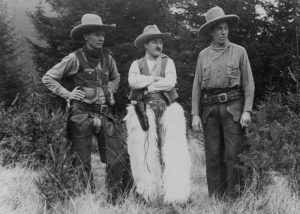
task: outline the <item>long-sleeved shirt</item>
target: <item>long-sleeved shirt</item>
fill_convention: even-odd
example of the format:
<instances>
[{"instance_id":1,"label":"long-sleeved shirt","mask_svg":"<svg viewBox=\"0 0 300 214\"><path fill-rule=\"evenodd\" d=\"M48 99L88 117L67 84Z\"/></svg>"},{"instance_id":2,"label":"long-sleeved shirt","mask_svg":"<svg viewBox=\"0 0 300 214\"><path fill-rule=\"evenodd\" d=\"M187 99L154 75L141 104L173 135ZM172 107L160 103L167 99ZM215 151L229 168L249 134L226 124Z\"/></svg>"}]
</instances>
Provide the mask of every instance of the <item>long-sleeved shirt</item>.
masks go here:
<instances>
[{"instance_id":1,"label":"long-sleeved shirt","mask_svg":"<svg viewBox=\"0 0 300 214\"><path fill-rule=\"evenodd\" d=\"M217 48L212 45L200 52L197 63L194 80L193 86L192 97L192 115L199 115L200 109L200 101L202 89L215 88L230 88L236 86L241 86L244 94L244 106L243 111L247 111L251 112L253 103L254 95L254 82L251 68L247 53L245 49L241 46L228 42L227 46L223 48Z\"/></svg>"},{"instance_id":2,"label":"long-sleeved shirt","mask_svg":"<svg viewBox=\"0 0 300 214\"><path fill-rule=\"evenodd\" d=\"M147 88L149 92L158 91L169 91L174 88L177 80L176 70L175 65L172 59L168 58L168 59L165 71L165 77L155 82L154 80L154 76L156 76L155 69L159 64L159 58L155 59L157 60L148 60L147 58L147 64L150 72L150 76L142 75L140 72L140 70L136 59L132 64L129 70L128 81L131 88L136 89Z\"/></svg>"},{"instance_id":3,"label":"long-sleeved shirt","mask_svg":"<svg viewBox=\"0 0 300 214\"><path fill-rule=\"evenodd\" d=\"M79 61L75 53L73 52L67 56L62 59L62 61L57 64L53 67L43 76L42 81L50 91L66 99L68 99L70 92L62 86L59 82L63 77L65 77L73 75L77 73L79 69ZM109 60L108 62L110 70L109 73L109 77L108 90L112 93L114 93L117 89L119 84L120 78L115 61L112 56L109 55Z\"/></svg>"}]
</instances>

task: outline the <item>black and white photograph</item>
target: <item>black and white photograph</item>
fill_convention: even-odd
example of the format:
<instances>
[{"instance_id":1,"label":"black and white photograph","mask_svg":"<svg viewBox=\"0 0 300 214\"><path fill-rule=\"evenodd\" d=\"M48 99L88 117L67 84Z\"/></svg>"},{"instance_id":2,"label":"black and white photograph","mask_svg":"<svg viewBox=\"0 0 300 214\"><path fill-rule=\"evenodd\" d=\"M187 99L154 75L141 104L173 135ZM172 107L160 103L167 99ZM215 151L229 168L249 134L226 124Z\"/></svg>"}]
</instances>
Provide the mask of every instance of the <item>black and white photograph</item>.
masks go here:
<instances>
[{"instance_id":1,"label":"black and white photograph","mask_svg":"<svg viewBox=\"0 0 300 214\"><path fill-rule=\"evenodd\" d=\"M300 0L0 0L0 214L300 214Z\"/></svg>"}]
</instances>

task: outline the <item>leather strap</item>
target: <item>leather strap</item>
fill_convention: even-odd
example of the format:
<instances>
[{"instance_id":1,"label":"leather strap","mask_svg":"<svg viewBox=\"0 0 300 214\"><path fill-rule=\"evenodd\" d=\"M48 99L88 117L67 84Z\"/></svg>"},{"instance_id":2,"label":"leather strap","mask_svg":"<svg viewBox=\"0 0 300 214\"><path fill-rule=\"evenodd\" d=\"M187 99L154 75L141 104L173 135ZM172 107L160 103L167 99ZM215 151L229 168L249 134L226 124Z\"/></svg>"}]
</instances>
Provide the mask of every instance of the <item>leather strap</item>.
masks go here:
<instances>
[{"instance_id":1,"label":"leather strap","mask_svg":"<svg viewBox=\"0 0 300 214\"><path fill-rule=\"evenodd\" d=\"M104 115L109 114L110 112L110 107L108 105L102 104L90 104L77 100L72 100L72 106L73 108L91 112L100 113Z\"/></svg>"},{"instance_id":2,"label":"leather strap","mask_svg":"<svg viewBox=\"0 0 300 214\"><path fill-rule=\"evenodd\" d=\"M161 99L165 100L166 99L164 95L162 93L158 92L154 93L149 93L143 96L143 101L148 102L153 100L157 100Z\"/></svg>"},{"instance_id":3,"label":"leather strap","mask_svg":"<svg viewBox=\"0 0 300 214\"><path fill-rule=\"evenodd\" d=\"M244 94L240 91L231 91L229 92L221 93L216 95L212 95L204 94L203 98L201 99L201 103L204 105L211 105L216 104L229 102L229 101L241 98L243 95Z\"/></svg>"}]
</instances>

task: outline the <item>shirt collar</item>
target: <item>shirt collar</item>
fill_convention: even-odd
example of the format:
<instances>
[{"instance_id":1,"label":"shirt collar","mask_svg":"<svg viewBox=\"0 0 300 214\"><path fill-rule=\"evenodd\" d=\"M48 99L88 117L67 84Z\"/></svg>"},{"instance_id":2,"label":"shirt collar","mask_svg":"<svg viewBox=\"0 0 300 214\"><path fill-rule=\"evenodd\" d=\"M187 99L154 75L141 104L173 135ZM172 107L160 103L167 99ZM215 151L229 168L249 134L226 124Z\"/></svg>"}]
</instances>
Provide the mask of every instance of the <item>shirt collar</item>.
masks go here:
<instances>
[{"instance_id":1,"label":"shirt collar","mask_svg":"<svg viewBox=\"0 0 300 214\"><path fill-rule=\"evenodd\" d=\"M210 47L213 52L215 52L215 57L211 60L215 60L221 57L228 49L231 45L232 43L228 41L223 47L216 47L211 43Z\"/></svg>"}]
</instances>

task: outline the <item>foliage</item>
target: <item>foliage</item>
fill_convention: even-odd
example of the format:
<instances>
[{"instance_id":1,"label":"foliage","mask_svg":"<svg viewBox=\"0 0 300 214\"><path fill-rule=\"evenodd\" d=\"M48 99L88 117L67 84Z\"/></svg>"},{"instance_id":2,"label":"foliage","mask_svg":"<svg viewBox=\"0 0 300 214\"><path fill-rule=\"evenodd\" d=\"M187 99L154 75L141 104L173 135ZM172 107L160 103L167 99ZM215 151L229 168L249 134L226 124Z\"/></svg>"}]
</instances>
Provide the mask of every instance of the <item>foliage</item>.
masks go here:
<instances>
[{"instance_id":1,"label":"foliage","mask_svg":"<svg viewBox=\"0 0 300 214\"><path fill-rule=\"evenodd\" d=\"M20 164L35 169L40 169L43 173L35 180L35 184L39 192L46 204L48 208L58 202L66 200L78 195L84 190L77 178L77 169L72 166L73 157L70 153L70 144L66 137L66 129L65 129L67 113L59 109L54 112L50 111L47 107L41 105L41 94L33 93L29 99L25 101L25 105L11 107L6 110L2 104L0 115L1 124L0 125L1 130L0 137L0 146L2 161L2 165L11 167Z\"/></svg>"},{"instance_id":2,"label":"foliage","mask_svg":"<svg viewBox=\"0 0 300 214\"><path fill-rule=\"evenodd\" d=\"M128 101L127 97L129 90L127 79L127 73L132 60L141 56L139 52L133 47L133 41L137 35L141 33L146 24L158 24L162 31L166 31L173 27L172 21L166 0L161 1L153 0L145 0L142 5L139 0L130 0L126 1L118 0L106 0L102 1L92 0L69 0L65 1L55 0L48 0L46 1L55 12L55 16L50 16L44 13L42 6L38 6L35 12L30 15L32 21L38 33L40 39L46 43L46 46L42 46L32 43L32 47L34 52L34 61L40 76L57 63L65 56L83 45L82 43L73 41L69 37L71 29L78 24L83 14L88 13L95 13L100 15L104 23L116 23L117 27L115 31L106 36L105 47L111 49L114 53L121 76L121 83L116 98L117 103L116 108L120 111L124 111Z\"/></svg>"},{"instance_id":3,"label":"foliage","mask_svg":"<svg viewBox=\"0 0 300 214\"><path fill-rule=\"evenodd\" d=\"M12 26L11 21L8 17L6 5L0 0L0 50L1 48L0 55L0 102L4 101L6 107L10 105L14 100L17 94L24 93L24 81L22 81L21 69L17 64L17 60L18 54L16 51L17 48L16 43L14 31L14 27Z\"/></svg>"},{"instance_id":4,"label":"foliage","mask_svg":"<svg viewBox=\"0 0 300 214\"><path fill-rule=\"evenodd\" d=\"M3 165L8 165L26 161L26 165L36 168L42 165L48 166L52 164L51 159L50 147L57 148L63 140L62 135L64 124L63 125L64 118L62 110L57 110L56 112L50 113L47 108L43 108L38 104L38 100L41 99L40 95L34 92L29 99L25 100L23 105L12 107L6 110L2 107L0 117L2 122L1 125L1 140L0 146L2 151Z\"/></svg>"},{"instance_id":5,"label":"foliage","mask_svg":"<svg viewBox=\"0 0 300 214\"><path fill-rule=\"evenodd\" d=\"M247 149L245 153L241 155L242 160L244 164L243 168L246 172L246 178L251 185L255 184L257 190L261 191L265 185L269 183L271 176L278 173L283 175L287 175L296 186L299 191L300 187L299 185L300 171L300 141L299 143L300 135L300 115L295 113L292 109L296 106L291 101L296 101L294 96L291 94L286 95L277 93L270 93L266 98L265 106L266 112L266 124L260 127L254 124L249 130L247 146L245 145Z\"/></svg>"}]
</instances>

